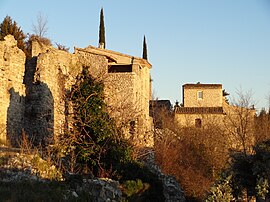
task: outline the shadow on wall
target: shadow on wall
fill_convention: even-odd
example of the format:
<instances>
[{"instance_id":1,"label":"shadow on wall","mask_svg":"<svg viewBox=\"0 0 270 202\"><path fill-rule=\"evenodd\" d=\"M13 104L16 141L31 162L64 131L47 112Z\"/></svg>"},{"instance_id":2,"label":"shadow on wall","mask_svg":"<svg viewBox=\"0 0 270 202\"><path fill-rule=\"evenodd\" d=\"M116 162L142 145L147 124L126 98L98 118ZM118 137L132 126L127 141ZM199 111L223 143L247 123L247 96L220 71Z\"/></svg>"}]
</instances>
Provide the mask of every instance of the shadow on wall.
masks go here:
<instances>
[{"instance_id":1,"label":"shadow on wall","mask_svg":"<svg viewBox=\"0 0 270 202\"><path fill-rule=\"evenodd\" d=\"M53 141L54 127L54 102L52 94L47 84L42 82L37 82L39 83L34 83L26 87L25 108L24 115L25 119L24 124L25 125L24 129L27 136L32 141L34 145L45 145L49 144Z\"/></svg>"},{"instance_id":2,"label":"shadow on wall","mask_svg":"<svg viewBox=\"0 0 270 202\"><path fill-rule=\"evenodd\" d=\"M20 95L17 91L16 93L13 87L9 89L10 99L9 108L8 106L7 115L6 129L7 133L7 142L13 146L16 146L21 136L23 130L24 118L24 103L25 97Z\"/></svg>"},{"instance_id":3,"label":"shadow on wall","mask_svg":"<svg viewBox=\"0 0 270 202\"><path fill-rule=\"evenodd\" d=\"M34 82L34 77L36 70L36 66L37 58L33 57L32 59L28 61L25 67L25 74L23 83L25 84L26 90L26 96L21 96L17 91L16 93L13 87L9 89L10 99L9 108L8 106L6 128L7 132L7 141L14 147L19 146L20 140L21 142L23 131L30 142L36 145L45 145L49 144L53 141L54 127L54 102L52 94L47 84L40 81Z\"/></svg>"},{"instance_id":4,"label":"shadow on wall","mask_svg":"<svg viewBox=\"0 0 270 202\"><path fill-rule=\"evenodd\" d=\"M27 87L26 96L20 96L18 92L15 92L13 87L9 91L10 97L10 101L9 106L7 112L7 141L14 147L19 146L22 136L23 132L34 145L44 145L48 144L53 140L54 128L54 103L52 94L46 83L39 83L37 84L33 84Z\"/></svg>"},{"instance_id":5,"label":"shadow on wall","mask_svg":"<svg viewBox=\"0 0 270 202\"><path fill-rule=\"evenodd\" d=\"M25 70L24 83L26 87L25 109L24 114L25 119L24 124L25 125L24 129L26 134L35 145L44 145L48 144L53 140L54 128L54 102L53 97L51 91L46 83L38 81L35 81L35 76L37 77L40 75L36 74L37 68L37 57L33 57L29 60L28 60L25 66Z\"/></svg>"}]
</instances>

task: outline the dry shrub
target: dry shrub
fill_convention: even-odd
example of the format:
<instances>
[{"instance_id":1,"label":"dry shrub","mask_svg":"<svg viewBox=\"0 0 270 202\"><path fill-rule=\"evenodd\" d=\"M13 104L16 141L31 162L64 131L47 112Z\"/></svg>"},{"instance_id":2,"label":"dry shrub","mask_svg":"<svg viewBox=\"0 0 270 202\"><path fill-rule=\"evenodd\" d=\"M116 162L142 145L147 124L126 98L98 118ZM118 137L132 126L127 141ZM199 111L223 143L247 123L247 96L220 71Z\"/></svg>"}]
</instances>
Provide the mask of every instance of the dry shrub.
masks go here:
<instances>
[{"instance_id":1,"label":"dry shrub","mask_svg":"<svg viewBox=\"0 0 270 202\"><path fill-rule=\"evenodd\" d=\"M178 133L169 133L163 134L162 138L155 142L156 160L164 172L175 176L184 190L187 197L201 201L205 196L205 195L210 188L211 183L213 183L216 177L225 165L227 159L228 151L226 145L226 139L221 130L218 127L212 126L205 129L189 128L174 130Z\"/></svg>"},{"instance_id":2,"label":"dry shrub","mask_svg":"<svg viewBox=\"0 0 270 202\"><path fill-rule=\"evenodd\" d=\"M31 154L38 153L38 151L37 147L35 147L33 143L34 139L35 138L28 138L24 130L23 129L21 139L19 139L17 143L20 149L20 153L23 154L29 154L29 155Z\"/></svg>"}]
</instances>

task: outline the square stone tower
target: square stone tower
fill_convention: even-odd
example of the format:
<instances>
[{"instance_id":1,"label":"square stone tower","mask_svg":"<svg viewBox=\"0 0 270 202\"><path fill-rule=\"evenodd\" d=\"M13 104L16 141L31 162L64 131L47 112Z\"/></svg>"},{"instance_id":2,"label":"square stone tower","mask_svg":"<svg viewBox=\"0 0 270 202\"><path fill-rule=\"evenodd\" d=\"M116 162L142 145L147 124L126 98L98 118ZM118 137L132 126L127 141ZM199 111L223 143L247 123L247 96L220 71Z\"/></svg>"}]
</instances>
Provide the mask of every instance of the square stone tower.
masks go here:
<instances>
[{"instance_id":1,"label":"square stone tower","mask_svg":"<svg viewBox=\"0 0 270 202\"><path fill-rule=\"evenodd\" d=\"M223 84L204 84L199 83L195 84L187 84L183 85L183 106L186 107L222 107L223 100L222 85Z\"/></svg>"}]
</instances>

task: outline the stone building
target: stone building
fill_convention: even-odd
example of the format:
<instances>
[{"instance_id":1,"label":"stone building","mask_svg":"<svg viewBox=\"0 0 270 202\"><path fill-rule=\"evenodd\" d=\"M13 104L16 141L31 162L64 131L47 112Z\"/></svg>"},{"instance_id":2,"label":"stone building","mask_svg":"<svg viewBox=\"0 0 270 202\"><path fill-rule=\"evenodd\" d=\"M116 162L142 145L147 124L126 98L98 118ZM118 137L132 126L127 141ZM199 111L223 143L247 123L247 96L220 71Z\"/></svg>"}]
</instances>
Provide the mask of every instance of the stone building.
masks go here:
<instances>
[{"instance_id":1,"label":"stone building","mask_svg":"<svg viewBox=\"0 0 270 202\"><path fill-rule=\"evenodd\" d=\"M186 84L182 86L182 90L183 100L181 106L176 106L174 110L175 110L175 119L179 125L184 126L188 126L203 127L211 124L223 126L229 124L229 119L234 119L230 121L237 120L236 115L240 116L239 111L243 111L247 110L247 115L253 119L255 114L255 109L251 107L247 106L234 106L229 104L226 97L228 94L222 88L222 84L204 84L198 83L196 84Z\"/></svg>"},{"instance_id":2,"label":"stone building","mask_svg":"<svg viewBox=\"0 0 270 202\"><path fill-rule=\"evenodd\" d=\"M152 128L152 119L149 115L149 102L152 98L150 73L151 65L147 60L140 58L101 48L97 48L92 46L83 49L75 48L75 54L95 55L106 58L107 66L106 64L105 70L98 75L100 77L104 80L105 86L105 101L107 102L111 116L115 118L118 126L122 128L128 139L131 139L140 145L153 146L153 140L151 128Z\"/></svg>"},{"instance_id":3,"label":"stone building","mask_svg":"<svg viewBox=\"0 0 270 202\"><path fill-rule=\"evenodd\" d=\"M88 68L91 75L95 78L104 81L105 87L105 100L108 104L111 115L115 117L119 126L123 128L128 138L134 138L133 142L143 146L151 146L153 143L153 138L150 132L151 128L151 118L149 117L150 81L150 73L151 65L146 60L107 50L90 46L84 49L76 48L73 54L44 45L36 41L32 45L32 58L25 64L25 55L16 45L17 43L12 35L5 36L5 41L0 41L0 77L1 81L0 96L0 131L1 142L15 144L18 138L20 138L23 131L28 136L34 139L37 144L45 142L49 139L57 140L57 136L64 133L66 128L71 125L67 105L66 92L70 90L75 81L77 75L81 72L84 67Z\"/></svg>"},{"instance_id":4,"label":"stone building","mask_svg":"<svg viewBox=\"0 0 270 202\"><path fill-rule=\"evenodd\" d=\"M186 84L182 86L183 92L183 102L180 107L178 104L174 109L174 114L176 123L181 127L210 128L215 127L219 127L220 131L227 135L230 140L232 147L238 148L242 146L243 139L251 145L254 140L254 132L253 130L254 118L256 111L253 106L249 106L248 103L238 103L238 105L233 105L229 104L226 97L228 94L222 88L222 84L204 84L198 83L196 84Z\"/></svg>"},{"instance_id":5,"label":"stone building","mask_svg":"<svg viewBox=\"0 0 270 202\"><path fill-rule=\"evenodd\" d=\"M221 124L224 117L225 113L223 106L226 104L225 99L223 95L222 84L204 84L198 83L196 84L186 84L182 86L183 103L181 107L175 107L175 118L178 123L182 126L193 126L200 127L209 123Z\"/></svg>"}]
</instances>

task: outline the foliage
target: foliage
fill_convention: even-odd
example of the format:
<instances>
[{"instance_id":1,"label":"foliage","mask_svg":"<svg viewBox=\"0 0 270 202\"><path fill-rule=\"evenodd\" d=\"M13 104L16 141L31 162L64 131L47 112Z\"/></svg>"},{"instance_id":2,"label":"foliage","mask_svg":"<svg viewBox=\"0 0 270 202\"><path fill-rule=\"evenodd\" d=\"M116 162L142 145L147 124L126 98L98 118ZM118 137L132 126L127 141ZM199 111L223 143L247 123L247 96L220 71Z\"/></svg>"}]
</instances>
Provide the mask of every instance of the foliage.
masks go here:
<instances>
[{"instance_id":1,"label":"foliage","mask_svg":"<svg viewBox=\"0 0 270 202\"><path fill-rule=\"evenodd\" d=\"M8 157L6 156L0 156L0 166L2 166L6 164L7 164L8 160Z\"/></svg>"},{"instance_id":2,"label":"foliage","mask_svg":"<svg viewBox=\"0 0 270 202\"><path fill-rule=\"evenodd\" d=\"M26 36L21 29L17 24L16 21L13 21L10 16L6 16L3 21L0 25L0 40L3 40L5 36L9 34L13 35L16 40L17 40L17 44L18 48L19 48L25 52L26 48L26 46L25 42Z\"/></svg>"},{"instance_id":3,"label":"foliage","mask_svg":"<svg viewBox=\"0 0 270 202\"><path fill-rule=\"evenodd\" d=\"M58 43L56 43L56 45L58 49L58 50L62 50L68 52L69 52L69 47L67 47L64 45L62 45Z\"/></svg>"},{"instance_id":4,"label":"foliage","mask_svg":"<svg viewBox=\"0 0 270 202\"><path fill-rule=\"evenodd\" d=\"M36 173L38 175L43 178L49 179L52 180L62 180L62 175L60 171L53 165L48 161L43 160L40 156L36 155L31 159L31 165L37 170Z\"/></svg>"},{"instance_id":5,"label":"foliage","mask_svg":"<svg viewBox=\"0 0 270 202\"><path fill-rule=\"evenodd\" d=\"M148 60L147 53L147 48L146 39L144 35L143 46L143 57L142 58L146 60Z\"/></svg>"},{"instance_id":6,"label":"foliage","mask_svg":"<svg viewBox=\"0 0 270 202\"><path fill-rule=\"evenodd\" d=\"M103 7L100 12L100 19L99 34L99 44L103 44L104 45L104 49L106 48L105 37L105 29L104 20Z\"/></svg>"},{"instance_id":7,"label":"foliage","mask_svg":"<svg viewBox=\"0 0 270 202\"><path fill-rule=\"evenodd\" d=\"M149 190L150 185L146 183L143 183L142 180L138 179L136 180L129 180L124 182L122 186L123 187L122 191L124 196L126 196L129 201L131 201L133 197L134 199L136 195L139 195L146 191L148 188Z\"/></svg>"},{"instance_id":8,"label":"foliage","mask_svg":"<svg viewBox=\"0 0 270 202\"><path fill-rule=\"evenodd\" d=\"M28 35L26 43L26 56L29 60L32 56L32 43L33 41L37 41L41 46L44 45L52 45L51 42L51 40L47 38L38 36L39 35L32 34L30 35Z\"/></svg>"},{"instance_id":9,"label":"foliage","mask_svg":"<svg viewBox=\"0 0 270 202\"><path fill-rule=\"evenodd\" d=\"M120 182L125 185L124 186L125 188L126 181L136 181L140 180L143 182L144 186L143 192L141 192L138 194L133 195L129 198L131 202L132 200L137 201L149 201L160 202L165 200L163 194L163 187L162 183L158 178L158 176L150 171L148 167L147 167L141 163L133 161L123 165L122 168L121 172L119 172L120 176Z\"/></svg>"},{"instance_id":10,"label":"foliage","mask_svg":"<svg viewBox=\"0 0 270 202\"><path fill-rule=\"evenodd\" d=\"M233 201L234 199L233 195L232 194L231 182L232 176L230 173L223 173L217 184L215 186L211 187L210 193L206 200L208 202L217 202L215 201L224 202Z\"/></svg>"},{"instance_id":11,"label":"foliage","mask_svg":"<svg viewBox=\"0 0 270 202\"><path fill-rule=\"evenodd\" d=\"M269 192L269 180L267 179L262 178L264 177L258 177L257 182L255 189L258 197L262 198L266 198L266 197Z\"/></svg>"},{"instance_id":12,"label":"foliage","mask_svg":"<svg viewBox=\"0 0 270 202\"><path fill-rule=\"evenodd\" d=\"M248 155L243 152L231 153L231 159L230 166L224 171L223 176L225 172L226 173L230 173L230 182L225 186L231 186L226 191L234 196L234 198L239 199L255 197L263 199L269 198L269 187L270 173L269 169L270 161L270 140L262 142L254 146L254 154L250 154ZM213 186L212 190L217 190L219 186L223 186L223 181L221 180ZM211 192L209 197L213 199L215 192Z\"/></svg>"},{"instance_id":13,"label":"foliage","mask_svg":"<svg viewBox=\"0 0 270 202\"><path fill-rule=\"evenodd\" d=\"M264 109L262 109L259 114L255 116L255 132L256 130L255 137L255 143L257 143L265 141L269 139L270 139L270 113Z\"/></svg>"},{"instance_id":14,"label":"foliage","mask_svg":"<svg viewBox=\"0 0 270 202\"><path fill-rule=\"evenodd\" d=\"M86 68L84 68L82 73L78 76L77 81L72 88L70 99L71 98L74 115L74 128L75 140L73 144L75 148L75 154L77 158L77 162L81 170L86 168L98 176L103 176L110 175L109 170L114 170L120 169L121 165L131 160L131 151L129 146L126 141L124 141L116 127L114 122L107 113L106 105L104 101L103 90L104 86L103 83L92 78Z\"/></svg>"},{"instance_id":15,"label":"foliage","mask_svg":"<svg viewBox=\"0 0 270 202\"><path fill-rule=\"evenodd\" d=\"M228 110L226 110L226 115L223 122L228 134L230 134L231 138L233 138L233 144L230 146L235 149L237 148L239 151L243 151L246 154L250 153L254 144L254 132L255 134L254 127L254 118L255 114L254 103L252 96L252 91L243 92L241 89L236 92L238 96L236 100L233 99L232 103Z\"/></svg>"},{"instance_id":16,"label":"foliage","mask_svg":"<svg viewBox=\"0 0 270 202\"><path fill-rule=\"evenodd\" d=\"M157 164L159 165L164 173L174 175L185 192L187 198L194 200L202 200L205 196L206 192L210 189L211 183L213 183L220 172L224 167L228 157L228 151L226 147L226 139L221 131L218 127L212 126L207 129L188 128L175 130L175 133L163 130L162 137L164 138L157 139L155 146Z\"/></svg>"}]
</instances>

